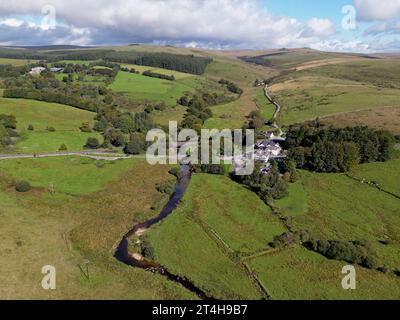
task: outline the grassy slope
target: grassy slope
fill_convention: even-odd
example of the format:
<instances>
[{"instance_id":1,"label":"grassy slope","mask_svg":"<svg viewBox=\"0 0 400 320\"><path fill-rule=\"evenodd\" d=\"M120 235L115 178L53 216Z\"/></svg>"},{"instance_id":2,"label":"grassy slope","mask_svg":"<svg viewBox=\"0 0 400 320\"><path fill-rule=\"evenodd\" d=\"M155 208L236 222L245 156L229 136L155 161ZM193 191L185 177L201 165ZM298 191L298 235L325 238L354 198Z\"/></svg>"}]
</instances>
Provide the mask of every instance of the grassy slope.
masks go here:
<instances>
[{"instance_id":1,"label":"grassy slope","mask_svg":"<svg viewBox=\"0 0 400 320\"><path fill-rule=\"evenodd\" d=\"M378 182L381 187L385 190L391 192L400 196L400 160L396 159L391 161L383 163L379 162L375 163L371 163L358 166L349 174L358 179L365 179L368 181L374 181Z\"/></svg>"},{"instance_id":2,"label":"grassy slope","mask_svg":"<svg viewBox=\"0 0 400 320\"><path fill-rule=\"evenodd\" d=\"M256 97L260 90L260 88L253 88L254 81L258 78L261 79L265 76L265 70L261 70L257 67L244 63L238 60L226 59L219 58L207 67L205 77L218 81L222 78L232 81L240 86L244 91L243 95L236 101L230 103L212 107L213 117L207 120L205 124L205 127L210 129L241 128L245 122L248 115L253 111L258 109L256 101Z\"/></svg>"},{"instance_id":3,"label":"grassy slope","mask_svg":"<svg viewBox=\"0 0 400 320\"><path fill-rule=\"evenodd\" d=\"M202 226L217 233L228 245L236 251L247 252L264 248L269 240L275 235L280 234L283 230L278 221L273 218L269 209L253 193L234 183L224 176L197 175L193 178L183 202L176 212L159 225L149 231L150 242L154 246L157 260L170 269L193 280L197 285L218 298L260 298L254 286L244 272L241 266L230 259L225 249L212 238L209 233L205 232Z\"/></svg>"},{"instance_id":4,"label":"grassy slope","mask_svg":"<svg viewBox=\"0 0 400 320\"><path fill-rule=\"evenodd\" d=\"M255 270L263 284L268 288L271 294L274 299L292 299L296 300L303 299L307 300L358 299L400 299L400 281L393 276L385 275L376 271L372 271L359 267L356 268L357 290L343 290L341 283L344 276L341 272L346 263L329 260L317 254L302 248L295 247L290 249L254 259L251 263L253 270Z\"/></svg>"},{"instance_id":5,"label":"grassy slope","mask_svg":"<svg viewBox=\"0 0 400 320\"><path fill-rule=\"evenodd\" d=\"M156 191L156 184L172 179L167 172L168 168L160 166L151 167L141 160L128 160L122 164L108 165L101 169L94 166L94 161L90 164L76 164L81 160L72 158L46 159L46 169L42 169L45 163L37 164L27 161L15 166L9 175L0 170L0 232L2 236L0 247L1 282L0 297L6 299L24 298L39 299L175 299L195 298L188 291L158 276L120 264L113 256L116 244L133 224L132 220L142 220L157 214L150 209L154 205L164 203L168 199ZM28 171L35 183L35 189L25 194L17 194L12 187L12 175L24 175L25 166L33 166ZM57 272L57 291L44 291L39 284L42 278L41 269L46 264L55 265ZM87 172L88 177L83 180L76 175L76 179L72 179L71 172L77 172L78 165ZM49 181L54 180L58 181L55 195L50 195L47 191ZM85 278L78 266L89 262L89 279ZM70 179L65 185L62 179ZM72 190L75 195L67 194ZM152 175L146 173L151 169ZM93 193L87 192L99 190Z\"/></svg>"},{"instance_id":6,"label":"grassy slope","mask_svg":"<svg viewBox=\"0 0 400 320\"><path fill-rule=\"evenodd\" d=\"M94 122L94 113L63 105L22 99L10 99L0 98L0 113L15 115L18 121L17 128L22 135L24 139L16 145L18 151L23 152L57 152L61 144L65 143L70 151L82 150L87 138L92 136L102 138L98 133L82 133L79 129L83 122L89 122L92 126ZM49 132L45 130L47 126L56 128L56 132ZM34 127L35 131L27 131L27 128L31 123Z\"/></svg>"},{"instance_id":7,"label":"grassy slope","mask_svg":"<svg viewBox=\"0 0 400 320\"><path fill-rule=\"evenodd\" d=\"M293 72L276 80L271 89L273 93L280 102L283 108L280 120L282 124L290 124L329 115L365 109L380 108L386 106L400 106L398 97L400 93L400 83L397 76L400 65L399 60L365 60L361 62L355 61L351 63L337 64L322 66L297 72Z\"/></svg>"},{"instance_id":8,"label":"grassy slope","mask_svg":"<svg viewBox=\"0 0 400 320\"><path fill-rule=\"evenodd\" d=\"M30 63L34 63L37 61L33 60L30 60L16 59L0 58L0 64L9 65L17 66L21 66L26 65Z\"/></svg>"},{"instance_id":9,"label":"grassy slope","mask_svg":"<svg viewBox=\"0 0 400 320\"><path fill-rule=\"evenodd\" d=\"M321 118L321 123L329 125L334 125L340 127L352 126L357 125L364 125L380 130L388 130L394 134L400 134L400 107L381 107L383 108L376 107L376 108L351 112L342 113L334 115Z\"/></svg>"},{"instance_id":10,"label":"grassy slope","mask_svg":"<svg viewBox=\"0 0 400 320\"><path fill-rule=\"evenodd\" d=\"M303 172L302 181L291 187L289 198L277 202L277 204L287 216L293 217L293 224L296 229L309 230L318 237L334 240L369 240L376 251L381 265L386 265L393 269L398 268L400 255L399 236L400 217L398 216L399 200L370 186L364 185L340 174L315 174ZM384 245L379 242L386 239L392 240L389 245ZM391 179L381 178L388 181ZM383 173L381 177L385 177Z\"/></svg>"},{"instance_id":11,"label":"grassy slope","mask_svg":"<svg viewBox=\"0 0 400 320\"><path fill-rule=\"evenodd\" d=\"M121 92L125 93L136 100L163 101L169 105L175 105L178 98L184 95L185 92L191 92L194 88L190 85L193 83L191 79L192 78L174 81L171 81L148 77L138 74L134 74L120 71L114 82L110 87L110 88L116 92Z\"/></svg>"},{"instance_id":12,"label":"grassy slope","mask_svg":"<svg viewBox=\"0 0 400 320\"><path fill-rule=\"evenodd\" d=\"M352 81L327 78L318 76L314 77L300 78L296 80L296 85L290 84L286 86L284 85L279 88L283 90L274 90L273 92L282 106L282 113L280 117L280 123L285 124L298 123L319 117L358 110L367 109L385 106L400 106L398 97L400 93L400 89L380 88L369 85L365 85Z\"/></svg>"},{"instance_id":13,"label":"grassy slope","mask_svg":"<svg viewBox=\"0 0 400 320\"><path fill-rule=\"evenodd\" d=\"M178 80L179 80L187 78L195 77L194 75L177 71L164 69L160 68L146 66L129 64L121 64L121 67L132 68L133 68L141 73L145 71L150 71L166 75L173 75L177 81Z\"/></svg>"}]
</instances>

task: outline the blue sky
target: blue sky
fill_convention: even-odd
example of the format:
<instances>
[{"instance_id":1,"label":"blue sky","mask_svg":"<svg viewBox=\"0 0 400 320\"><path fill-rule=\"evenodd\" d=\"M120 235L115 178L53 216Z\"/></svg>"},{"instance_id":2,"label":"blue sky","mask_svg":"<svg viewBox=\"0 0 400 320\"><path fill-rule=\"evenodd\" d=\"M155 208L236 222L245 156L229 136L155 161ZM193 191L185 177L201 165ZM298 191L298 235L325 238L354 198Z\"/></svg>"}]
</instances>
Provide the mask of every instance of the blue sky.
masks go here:
<instances>
[{"instance_id":1,"label":"blue sky","mask_svg":"<svg viewBox=\"0 0 400 320\"><path fill-rule=\"evenodd\" d=\"M219 49L254 49L307 47L329 51L374 52L385 52L400 51L400 0L231 0L58 0L20 0L16 1L0 0L0 45L30 45L51 44L104 45L124 44L136 42L146 43L169 44L191 47L201 47ZM354 28L342 28L343 15L342 8L347 5L351 5L355 12Z\"/></svg>"},{"instance_id":2,"label":"blue sky","mask_svg":"<svg viewBox=\"0 0 400 320\"><path fill-rule=\"evenodd\" d=\"M267 9L276 14L281 14L286 15L300 19L306 20L315 17L327 18L331 19L335 21L340 21L342 17L341 11L343 6L348 5L348 4L352 5L355 3L351 0L282 0L263 0L262 2Z\"/></svg>"}]
</instances>

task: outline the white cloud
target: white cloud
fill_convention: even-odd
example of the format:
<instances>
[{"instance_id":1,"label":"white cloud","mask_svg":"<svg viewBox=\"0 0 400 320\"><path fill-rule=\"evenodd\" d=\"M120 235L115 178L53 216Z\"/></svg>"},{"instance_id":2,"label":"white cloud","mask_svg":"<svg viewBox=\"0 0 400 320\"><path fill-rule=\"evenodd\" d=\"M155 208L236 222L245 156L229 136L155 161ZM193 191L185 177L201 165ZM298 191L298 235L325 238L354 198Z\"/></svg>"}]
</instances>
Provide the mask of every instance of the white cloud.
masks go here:
<instances>
[{"instance_id":1,"label":"white cloud","mask_svg":"<svg viewBox=\"0 0 400 320\"><path fill-rule=\"evenodd\" d=\"M385 34L395 34L400 33L400 21L390 21L388 22L382 22L375 24L370 27L365 31L365 35L374 35Z\"/></svg>"},{"instance_id":2,"label":"white cloud","mask_svg":"<svg viewBox=\"0 0 400 320\"><path fill-rule=\"evenodd\" d=\"M57 21L62 22L63 26L69 26L70 34L61 38L65 40L77 38L84 44L106 44L136 42L158 42L187 44L199 46L260 48L305 46L320 41L334 33L333 24L329 20L315 18L305 22L283 16L274 16L265 10L260 0L106 0L22 0L16 1L0 0L0 17L20 15L35 15L40 19L43 6L49 4L55 7ZM72 32L77 29L85 31L85 36L80 36ZM0 33L0 42L3 37Z\"/></svg>"},{"instance_id":3,"label":"white cloud","mask_svg":"<svg viewBox=\"0 0 400 320\"><path fill-rule=\"evenodd\" d=\"M8 18L6 19L0 20L0 25L12 27L19 27L23 25L25 21L12 18Z\"/></svg>"},{"instance_id":4,"label":"white cloud","mask_svg":"<svg viewBox=\"0 0 400 320\"><path fill-rule=\"evenodd\" d=\"M359 18L363 20L386 20L391 19L400 18L400 0L355 0L355 3Z\"/></svg>"}]
</instances>

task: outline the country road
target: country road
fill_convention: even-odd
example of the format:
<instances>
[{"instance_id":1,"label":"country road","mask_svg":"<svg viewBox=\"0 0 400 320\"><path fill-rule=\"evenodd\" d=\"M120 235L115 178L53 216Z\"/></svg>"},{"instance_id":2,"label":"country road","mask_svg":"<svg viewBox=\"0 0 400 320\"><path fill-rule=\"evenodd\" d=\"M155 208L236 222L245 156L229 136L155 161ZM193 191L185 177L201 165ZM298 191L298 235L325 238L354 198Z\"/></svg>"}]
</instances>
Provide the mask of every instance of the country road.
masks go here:
<instances>
[{"instance_id":1,"label":"country road","mask_svg":"<svg viewBox=\"0 0 400 320\"><path fill-rule=\"evenodd\" d=\"M107 150L86 150L88 151L70 152L57 152L53 153L23 154L0 154L0 160L15 159L38 158L58 157L71 156L77 156L90 158L96 160L114 161L116 160L129 158L129 156L115 154L115 155L111 152L107 152Z\"/></svg>"},{"instance_id":2,"label":"country road","mask_svg":"<svg viewBox=\"0 0 400 320\"><path fill-rule=\"evenodd\" d=\"M265 84L264 88L264 92L265 96L269 102L273 104L276 108L276 109L273 116L271 120L272 122L272 126L278 130L279 130L279 136L285 135L284 134L284 133L280 127L278 126L277 121L276 121L282 109L281 107L271 95L269 94L268 89L268 84Z\"/></svg>"}]
</instances>

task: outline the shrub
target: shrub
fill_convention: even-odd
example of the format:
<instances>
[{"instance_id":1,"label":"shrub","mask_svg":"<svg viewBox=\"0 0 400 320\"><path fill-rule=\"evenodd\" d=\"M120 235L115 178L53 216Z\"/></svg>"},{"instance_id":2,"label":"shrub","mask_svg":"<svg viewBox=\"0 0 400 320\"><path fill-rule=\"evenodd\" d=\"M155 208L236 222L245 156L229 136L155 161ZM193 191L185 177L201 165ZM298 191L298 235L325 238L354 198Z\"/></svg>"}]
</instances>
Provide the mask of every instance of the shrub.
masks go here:
<instances>
[{"instance_id":1,"label":"shrub","mask_svg":"<svg viewBox=\"0 0 400 320\"><path fill-rule=\"evenodd\" d=\"M27 192L31 190L31 186L29 182L27 181L22 180L17 182L15 188L17 192L23 193Z\"/></svg>"},{"instance_id":2,"label":"shrub","mask_svg":"<svg viewBox=\"0 0 400 320\"><path fill-rule=\"evenodd\" d=\"M50 132L54 132L57 130L53 127L46 127L46 130Z\"/></svg>"},{"instance_id":3,"label":"shrub","mask_svg":"<svg viewBox=\"0 0 400 320\"><path fill-rule=\"evenodd\" d=\"M27 129L28 130L30 131L34 131L34 128L32 124L30 124Z\"/></svg>"},{"instance_id":4,"label":"shrub","mask_svg":"<svg viewBox=\"0 0 400 320\"><path fill-rule=\"evenodd\" d=\"M86 143L84 147L88 149L98 149L100 146L100 144L97 138L91 137L89 138L88 138Z\"/></svg>"},{"instance_id":5,"label":"shrub","mask_svg":"<svg viewBox=\"0 0 400 320\"><path fill-rule=\"evenodd\" d=\"M141 243L142 255L146 258L150 260L155 260L155 254L154 249L150 244L147 238L143 238Z\"/></svg>"},{"instance_id":6,"label":"shrub","mask_svg":"<svg viewBox=\"0 0 400 320\"><path fill-rule=\"evenodd\" d=\"M86 122L82 123L82 124L80 128L81 132L88 132L86 133L92 132L92 130L90 126L89 122Z\"/></svg>"},{"instance_id":7,"label":"shrub","mask_svg":"<svg viewBox=\"0 0 400 320\"><path fill-rule=\"evenodd\" d=\"M134 133L130 135L130 140L126 145L123 151L127 154L137 155L145 151L146 147L146 143L145 139L146 139L145 135L140 133Z\"/></svg>"},{"instance_id":8,"label":"shrub","mask_svg":"<svg viewBox=\"0 0 400 320\"><path fill-rule=\"evenodd\" d=\"M182 174L179 167L174 167L170 169L169 172L170 174L175 176L176 178L180 179L182 176Z\"/></svg>"},{"instance_id":9,"label":"shrub","mask_svg":"<svg viewBox=\"0 0 400 320\"><path fill-rule=\"evenodd\" d=\"M59 149L59 151L67 151L68 149L66 145L64 144L62 144Z\"/></svg>"}]
</instances>

